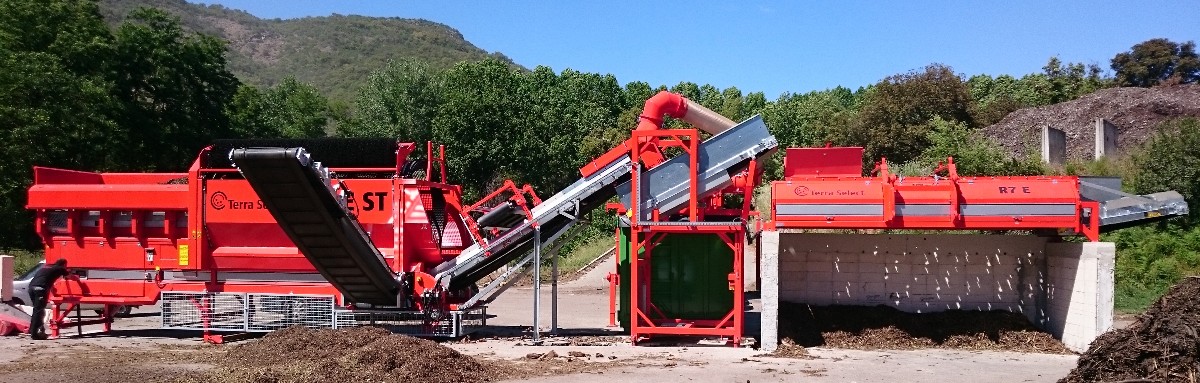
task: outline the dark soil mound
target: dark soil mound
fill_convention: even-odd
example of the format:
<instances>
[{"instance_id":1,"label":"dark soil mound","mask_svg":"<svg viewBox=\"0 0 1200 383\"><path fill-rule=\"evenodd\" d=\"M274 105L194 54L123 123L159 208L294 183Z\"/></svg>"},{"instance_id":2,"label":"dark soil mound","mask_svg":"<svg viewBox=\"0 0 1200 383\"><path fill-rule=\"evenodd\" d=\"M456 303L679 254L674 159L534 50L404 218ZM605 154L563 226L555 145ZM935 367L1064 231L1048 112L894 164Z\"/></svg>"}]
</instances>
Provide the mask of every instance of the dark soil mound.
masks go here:
<instances>
[{"instance_id":1,"label":"dark soil mound","mask_svg":"<svg viewBox=\"0 0 1200 383\"><path fill-rule=\"evenodd\" d=\"M208 378L214 381L259 382L419 382L427 383L478 382L490 381L503 375L493 366L483 364L473 358L432 341L392 333L384 329L371 327L361 327L335 330L327 329L314 330L302 327L293 327L269 334L261 339L232 348Z\"/></svg>"},{"instance_id":2,"label":"dark soil mound","mask_svg":"<svg viewBox=\"0 0 1200 383\"><path fill-rule=\"evenodd\" d=\"M1096 118L1105 118L1117 126L1118 134L1118 146L1123 152L1141 145L1154 135L1156 126L1165 121L1186 117L1200 117L1200 83L1165 87L1141 88L1132 87L1104 89L1071 101L1051 105L1021 109L1011 113L998 123L983 129L983 133L1019 158L1031 153L1036 155L1040 147L1040 132L1045 125L1064 131L1067 137L1068 158L1075 160L1088 160L1093 158L1095 133L1094 122Z\"/></svg>"},{"instance_id":3,"label":"dark soil mound","mask_svg":"<svg viewBox=\"0 0 1200 383\"><path fill-rule=\"evenodd\" d=\"M805 347L820 346L866 350L877 349L949 348L975 350L995 350L1066 354L1071 352L1048 333L1042 332L1032 325L1024 315L1005 311L978 311L952 310L930 313L907 313L888 306L816 306L783 302L781 306L780 321L780 337L793 339L798 344Z\"/></svg>"},{"instance_id":4,"label":"dark soil mound","mask_svg":"<svg viewBox=\"0 0 1200 383\"><path fill-rule=\"evenodd\" d=\"M1200 382L1200 296L1200 277L1191 277L1173 287L1144 313L1130 327L1111 331L1097 338L1080 358L1077 367L1059 383L1135 380L1159 382Z\"/></svg>"}]
</instances>

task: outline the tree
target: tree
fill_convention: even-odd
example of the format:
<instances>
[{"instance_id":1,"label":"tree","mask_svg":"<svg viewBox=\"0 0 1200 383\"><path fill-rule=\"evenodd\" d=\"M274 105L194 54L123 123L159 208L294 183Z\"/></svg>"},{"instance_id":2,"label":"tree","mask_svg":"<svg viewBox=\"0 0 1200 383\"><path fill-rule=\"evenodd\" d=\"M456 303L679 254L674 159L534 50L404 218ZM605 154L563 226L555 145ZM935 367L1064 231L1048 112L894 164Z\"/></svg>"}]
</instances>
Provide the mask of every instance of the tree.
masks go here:
<instances>
[{"instance_id":1,"label":"tree","mask_svg":"<svg viewBox=\"0 0 1200 383\"><path fill-rule=\"evenodd\" d=\"M1200 78L1200 58L1195 51L1195 42L1176 43L1164 38L1155 38L1134 45L1130 51L1117 54L1111 61L1111 67L1116 73L1116 82L1122 86L1148 87L1164 83L1196 83Z\"/></svg>"},{"instance_id":2,"label":"tree","mask_svg":"<svg viewBox=\"0 0 1200 383\"><path fill-rule=\"evenodd\" d=\"M298 82L295 78L289 77L282 83L271 88L267 95L270 102L275 106L271 115L279 125L283 137L298 138L313 138L326 136L325 129L328 124L329 116L331 112L328 100L312 85Z\"/></svg>"},{"instance_id":3,"label":"tree","mask_svg":"<svg viewBox=\"0 0 1200 383\"><path fill-rule=\"evenodd\" d=\"M447 146L450 175L455 182L462 182L468 197L479 197L482 192L505 178L519 179L517 169L519 160L535 164L542 159L534 155L537 141L527 138L536 133L523 126L523 117L530 109L527 95L520 91L522 80L519 72L498 61L486 60L474 63L461 63L442 74L443 88L432 126L433 138Z\"/></svg>"},{"instance_id":4,"label":"tree","mask_svg":"<svg viewBox=\"0 0 1200 383\"><path fill-rule=\"evenodd\" d=\"M579 177L577 168L616 145L606 141L616 132L627 139L631 126L622 128L618 124L625 96L624 92L614 76L588 73L567 69L556 76L548 67L538 67L534 72L525 74L521 85L522 93L528 94L531 111L526 114L525 131L531 133L527 139L538 144L532 151L539 161L518 161L515 168L522 179L547 192L560 189Z\"/></svg>"},{"instance_id":5,"label":"tree","mask_svg":"<svg viewBox=\"0 0 1200 383\"><path fill-rule=\"evenodd\" d=\"M1158 135L1146 144L1145 148L1134 155L1133 160L1135 170L1133 184L1135 191L1141 194L1172 190L1180 192L1192 207L1200 206L1200 120L1189 118L1161 124L1158 129Z\"/></svg>"},{"instance_id":6,"label":"tree","mask_svg":"<svg viewBox=\"0 0 1200 383\"><path fill-rule=\"evenodd\" d=\"M768 103L763 92L751 92L745 96L744 100L741 106L742 114L734 120L743 120L757 114L762 114Z\"/></svg>"},{"instance_id":7,"label":"tree","mask_svg":"<svg viewBox=\"0 0 1200 383\"><path fill-rule=\"evenodd\" d=\"M815 91L803 94L783 94L775 101L766 105L762 111L765 121L782 146L819 146L830 139L832 129L845 130L857 111L857 96L847 88L839 87L822 91Z\"/></svg>"},{"instance_id":8,"label":"tree","mask_svg":"<svg viewBox=\"0 0 1200 383\"><path fill-rule=\"evenodd\" d=\"M115 125L111 118L115 106L108 97L108 84L99 79L75 74L63 66L53 54L37 52L12 53L0 50L0 144L0 158L5 158L0 163L0 246L24 246L26 240L32 236L31 223L33 218L25 209L25 191L32 183L31 170L32 165L83 168L105 167L105 157L112 155L101 145L95 145L114 131Z\"/></svg>"},{"instance_id":9,"label":"tree","mask_svg":"<svg viewBox=\"0 0 1200 383\"><path fill-rule=\"evenodd\" d=\"M1102 69L1094 64L1086 66L1081 63L1069 63L1065 65L1056 57L1051 57L1048 62L1043 68L1043 72L1050 83L1049 100L1051 104L1073 100L1083 95L1091 93L1106 86L1106 82L1101 77Z\"/></svg>"},{"instance_id":10,"label":"tree","mask_svg":"<svg viewBox=\"0 0 1200 383\"><path fill-rule=\"evenodd\" d=\"M105 138L119 135L114 119L120 106L109 97L113 83L105 77L112 52L112 37L100 16L96 5L91 1L0 0L0 156L6 160L0 162L0 246L26 246L33 243L32 215L24 209L27 189L32 181L31 167L35 165L65 167L110 168L109 157L117 155L103 145Z\"/></svg>"},{"instance_id":11,"label":"tree","mask_svg":"<svg viewBox=\"0 0 1200 383\"><path fill-rule=\"evenodd\" d=\"M635 81L627 84L624 89L625 99L623 106L624 109L636 108L640 111L645 101L653 95L655 91L650 86L647 82Z\"/></svg>"},{"instance_id":12,"label":"tree","mask_svg":"<svg viewBox=\"0 0 1200 383\"><path fill-rule=\"evenodd\" d=\"M939 164L946 162L948 157L952 157L960 176L989 176L1036 175L1044 173L1039 160L1031 158L1023 160L1009 159L1004 150L975 130L970 129L965 123L948 121L937 117L928 122L928 140L930 144L920 155L901 168L922 170L909 175L927 175Z\"/></svg>"},{"instance_id":13,"label":"tree","mask_svg":"<svg viewBox=\"0 0 1200 383\"><path fill-rule=\"evenodd\" d=\"M238 137L251 138L265 138L278 137L280 134L278 126L271 124L266 116L270 109L263 90L251 85L244 84L239 87L228 108L227 113L230 119L232 132Z\"/></svg>"},{"instance_id":14,"label":"tree","mask_svg":"<svg viewBox=\"0 0 1200 383\"><path fill-rule=\"evenodd\" d=\"M314 138L324 136L331 112L329 102L311 85L301 83L290 77L280 84L262 91L250 86L243 85L234 96L229 112L233 131L237 137L265 137Z\"/></svg>"},{"instance_id":15,"label":"tree","mask_svg":"<svg viewBox=\"0 0 1200 383\"><path fill-rule=\"evenodd\" d=\"M124 105L118 121L128 134L112 138L108 145L109 150L121 153L126 166L144 169L183 169L193 159L198 150L214 138L232 136L232 131L225 111L238 89L239 82L226 67L224 42L214 37L184 32L178 19L156 9L142 8L133 12L116 31L115 98Z\"/></svg>"},{"instance_id":16,"label":"tree","mask_svg":"<svg viewBox=\"0 0 1200 383\"><path fill-rule=\"evenodd\" d=\"M965 84L951 68L940 64L926 66L923 70L887 77L866 93L856 121L845 130L839 133L837 138L841 143L865 146L867 159L874 160L884 157L896 162L905 162L919 155L929 143L928 138L929 127L926 123L937 116L948 121L965 122L969 127L972 122L970 114L971 97Z\"/></svg>"},{"instance_id":17,"label":"tree","mask_svg":"<svg viewBox=\"0 0 1200 383\"><path fill-rule=\"evenodd\" d=\"M100 74L105 72L113 53L112 36L100 13L99 8L94 1L80 0L0 0L0 48L14 52L41 52L49 54L67 70L77 74Z\"/></svg>"},{"instance_id":18,"label":"tree","mask_svg":"<svg viewBox=\"0 0 1200 383\"><path fill-rule=\"evenodd\" d=\"M442 101L444 81L441 73L432 69L424 64L413 61L392 61L384 68L372 73L367 83L360 91L355 103L355 110L351 118L337 127L337 135L347 137L386 137L417 142L427 141L433 138L432 131L434 118Z\"/></svg>"}]
</instances>

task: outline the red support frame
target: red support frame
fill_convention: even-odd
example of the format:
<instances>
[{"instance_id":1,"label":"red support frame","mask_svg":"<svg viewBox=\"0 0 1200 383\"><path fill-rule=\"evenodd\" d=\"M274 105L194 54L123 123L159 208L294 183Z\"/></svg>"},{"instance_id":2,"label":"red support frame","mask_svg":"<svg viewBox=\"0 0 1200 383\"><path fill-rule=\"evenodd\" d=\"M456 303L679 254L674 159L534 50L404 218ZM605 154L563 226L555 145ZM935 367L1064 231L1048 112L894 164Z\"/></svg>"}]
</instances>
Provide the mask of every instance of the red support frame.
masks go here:
<instances>
[{"instance_id":1,"label":"red support frame","mask_svg":"<svg viewBox=\"0 0 1200 383\"><path fill-rule=\"evenodd\" d=\"M636 145L625 145L632 161L630 206L608 203L607 207L620 213L638 212L630 217L629 250L630 286L629 329L632 343L636 344L640 341L655 335L719 336L729 338L735 347L740 346L745 329L744 316L744 256L747 227L743 224L749 218L754 186L760 182L757 162L752 160L748 169L734 177L733 185L710 196L699 195L699 135L696 129L677 129L673 130L635 130L629 142L654 142L660 149L679 148L689 159L689 203L681 212L691 224L683 225L673 222L669 225L661 224L666 217L656 209L647 214L641 211L640 196L643 169L641 151ZM733 252L733 271L727 278L728 287L734 292L732 310L720 319L697 319L671 318L649 301L653 288L648 272L653 261L654 246L666 236L673 234L708 234L718 236ZM610 273L610 324L615 324L616 291L619 285L618 275ZM743 197L741 209L727 209L720 206L722 195L739 195ZM717 221L706 221L706 215L737 216L741 221L722 224ZM649 166L657 165L659 158L651 155Z\"/></svg>"},{"instance_id":2,"label":"red support frame","mask_svg":"<svg viewBox=\"0 0 1200 383\"><path fill-rule=\"evenodd\" d=\"M476 220L468 212L483 211L485 205L506 193L511 193L506 200L514 202L522 211L528 220L532 220L531 207L541 204L542 200L535 193L531 185L525 184L519 187L511 180L505 180L501 186L471 205L461 207L461 202L456 198L447 198L447 202L463 213L463 220L474 240L481 245L486 245L487 241L481 233Z\"/></svg>"}]
</instances>

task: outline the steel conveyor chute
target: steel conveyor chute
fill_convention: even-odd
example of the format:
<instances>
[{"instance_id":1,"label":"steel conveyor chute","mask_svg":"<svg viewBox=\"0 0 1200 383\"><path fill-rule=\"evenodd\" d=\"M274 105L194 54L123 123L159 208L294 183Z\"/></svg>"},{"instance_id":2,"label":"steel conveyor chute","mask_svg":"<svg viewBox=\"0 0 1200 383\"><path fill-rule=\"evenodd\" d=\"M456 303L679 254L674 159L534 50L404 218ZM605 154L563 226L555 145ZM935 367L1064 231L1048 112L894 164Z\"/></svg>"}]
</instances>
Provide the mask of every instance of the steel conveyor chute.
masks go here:
<instances>
[{"instance_id":1,"label":"steel conveyor chute","mask_svg":"<svg viewBox=\"0 0 1200 383\"><path fill-rule=\"evenodd\" d=\"M378 249L374 246L355 218L346 212L331 186L327 171L311 158L304 148L270 148L234 148L228 156L254 190L280 226L301 252L325 278L351 302L381 305L395 305L400 286Z\"/></svg>"},{"instance_id":2,"label":"steel conveyor chute","mask_svg":"<svg viewBox=\"0 0 1200 383\"><path fill-rule=\"evenodd\" d=\"M627 154L587 177L583 178L531 209L532 220L523 222L487 244L476 244L464 250L461 255L436 267L434 272L439 282L451 289L462 288L474 283L493 271L529 252L534 244L534 226L539 225L543 244L548 244L573 226L575 218L601 206L610 198L619 194L628 196L631 162ZM731 175L745 169L751 159L766 156L777 147L777 140L770 134L760 116L756 116L710 138L698 146L701 177L699 195L707 195L730 185ZM688 159L685 153L645 173L647 188L646 198L661 202L657 206L666 209L677 208L685 198L688 177Z\"/></svg>"}]
</instances>

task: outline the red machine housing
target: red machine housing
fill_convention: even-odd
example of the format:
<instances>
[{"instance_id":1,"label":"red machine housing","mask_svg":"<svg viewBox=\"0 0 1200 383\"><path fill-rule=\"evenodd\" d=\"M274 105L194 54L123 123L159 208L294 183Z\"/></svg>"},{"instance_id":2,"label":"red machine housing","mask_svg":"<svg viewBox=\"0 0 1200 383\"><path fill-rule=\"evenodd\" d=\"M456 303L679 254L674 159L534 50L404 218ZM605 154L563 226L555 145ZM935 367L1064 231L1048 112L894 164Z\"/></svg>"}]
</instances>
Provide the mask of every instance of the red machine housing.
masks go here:
<instances>
[{"instance_id":1,"label":"red machine housing","mask_svg":"<svg viewBox=\"0 0 1200 383\"><path fill-rule=\"evenodd\" d=\"M779 228L822 229L902 229L969 230L1035 230L1052 229L1064 234L1080 234L1095 242L1099 235L1099 203L1081 199L1079 178L1063 176L994 177L960 177L951 157L930 176L904 177L890 174L884 161L878 165L872 175L863 176L859 172L863 148L838 148L788 148L785 161L785 179L771 183L773 227Z\"/></svg>"},{"instance_id":2,"label":"red machine housing","mask_svg":"<svg viewBox=\"0 0 1200 383\"><path fill-rule=\"evenodd\" d=\"M36 167L26 206L36 212L36 231L44 243L46 260L65 259L80 276L57 282L51 300L54 310L49 328L55 337L61 328L89 324L103 324L107 330L116 306L154 305L160 293L168 291L309 294L339 297L338 304L347 305L336 288L318 277L316 269L287 237L245 179L238 177L236 168L206 166L202 159L214 154L211 147L204 149L186 173L98 173ZM438 181L446 179L444 149L428 144L424 178L403 177L402 168L416 146L410 143L395 144L395 164L389 167L329 168L339 176L338 186L355 192L346 203L394 272L427 270L455 256L478 239L460 198L462 187ZM99 319L75 321L67 315L80 303L103 304L108 308ZM431 219L438 214L445 227L440 233L432 230ZM445 206L434 206L434 195L440 195ZM415 281L418 289L434 281Z\"/></svg>"}]
</instances>

